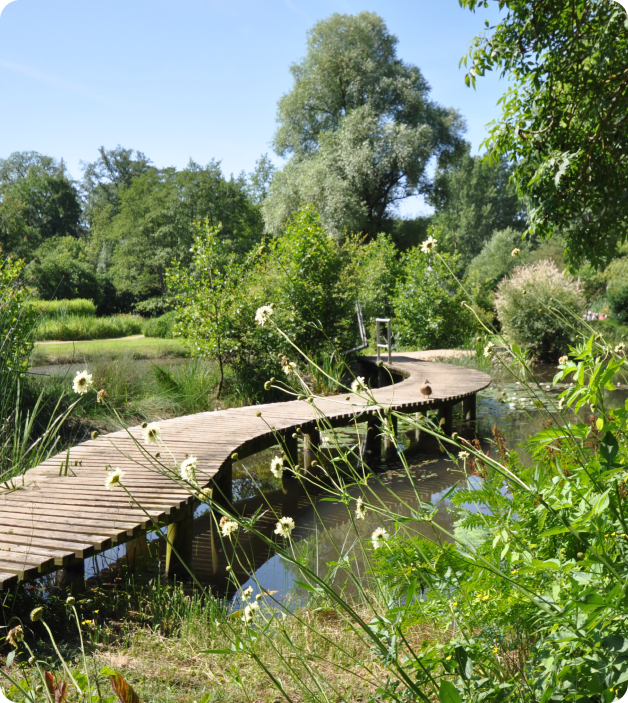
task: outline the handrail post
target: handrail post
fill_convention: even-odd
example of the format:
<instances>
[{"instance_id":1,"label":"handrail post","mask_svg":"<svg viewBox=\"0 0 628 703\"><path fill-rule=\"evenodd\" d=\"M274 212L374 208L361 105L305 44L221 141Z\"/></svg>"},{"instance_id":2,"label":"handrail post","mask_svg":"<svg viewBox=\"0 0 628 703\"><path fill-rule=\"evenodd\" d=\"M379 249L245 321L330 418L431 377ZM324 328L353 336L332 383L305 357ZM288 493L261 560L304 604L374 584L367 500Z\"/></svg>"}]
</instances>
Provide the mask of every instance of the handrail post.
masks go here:
<instances>
[{"instance_id":1,"label":"handrail post","mask_svg":"<svg viewBox=\"0 0 628 703\"><path fill-rule=\"evenodd\" d=\"M391 353L392 341L391 322L391 318L376 318L376 339L377 361L379 363L381 359L380 353L380 349L387 349L388 363L391 364ZM384 345L381 340L380 324L386 324L386 342Z\"/></svg>"}]
</instances>

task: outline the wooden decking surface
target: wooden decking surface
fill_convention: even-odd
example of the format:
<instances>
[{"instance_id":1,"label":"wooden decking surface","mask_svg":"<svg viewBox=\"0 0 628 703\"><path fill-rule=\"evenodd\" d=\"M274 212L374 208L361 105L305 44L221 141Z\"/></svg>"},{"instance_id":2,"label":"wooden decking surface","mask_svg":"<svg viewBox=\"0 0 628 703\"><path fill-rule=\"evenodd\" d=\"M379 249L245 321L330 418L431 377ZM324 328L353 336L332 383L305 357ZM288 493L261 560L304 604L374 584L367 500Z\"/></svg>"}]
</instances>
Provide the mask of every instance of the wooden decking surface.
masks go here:
<instances>
[{"instance_id":1,"label":"wooden decking surface","mask_svg":"<svg viewBox=\"0 0 628 703\"><path fill-rule=\"evenodd\" d=\"M15 490L0 490L0 589L73 564L96 553L129 540L146 530L175 521L193 499L185 488L150 468L143 452L160 453L164 463L175 459L178 464L188 455L198 457L197 478L201 487L206 486L228 465L235 451L241 458L277 444L277 433L292 433L297 426L304 431L315 428L317 418L322 414L336 425L349 424L357 414L376 412L355 395L347 394L318 400L315 407L304 401L292 401L195 414L160 422L162 446L143 445L141 427L108 434L80 444L32 469L15 482ZM488 386L491 378L483 373L462 367L420 360L408 354L393 356L391 368L405 377L400 383L373 391L374 397L380 406L407 412L456 403ZM108 491L104 486L107 465L125 471L124 483L142 509L120 488ZM426 399L419 390L426 379L430 381L433 395Z\"/></svg>"}]
</instances>

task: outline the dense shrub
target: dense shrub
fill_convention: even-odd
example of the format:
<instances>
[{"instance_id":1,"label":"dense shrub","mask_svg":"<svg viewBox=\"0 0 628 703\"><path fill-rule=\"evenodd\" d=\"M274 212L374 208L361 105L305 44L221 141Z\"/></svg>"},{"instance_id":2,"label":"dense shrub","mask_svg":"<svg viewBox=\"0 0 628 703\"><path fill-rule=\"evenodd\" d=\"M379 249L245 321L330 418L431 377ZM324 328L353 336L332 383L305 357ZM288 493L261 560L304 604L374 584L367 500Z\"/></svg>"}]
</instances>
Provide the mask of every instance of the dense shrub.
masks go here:
<instances>
[{"instance_id":1,"label":"dense shrub","mask_svg":"<svg viewBox=\"0 0 628 703\"><path fill-rule=\"evenodd\" d=\"M39 321L43 318L48 319L56 319L71 316L96 316L96 307L93 301L79 298L71 300L33 300L31 303L36 311Z\"/></svg>"},{"instance_id":2,"label":"dense shrub","mask_svg":"<svg viewBox=\"0 0 628 703\"><path fill-rule=\"evenodd\" d=\"M37 251L37 259L29 265L27 272L28 283L37 289L39 297L46 300L55 300L81 298L92 299L97 305L102 298L101 282L95 268L87 259L81 242L72 237L58 237L44 243Z\"/></svg>"},{"instance_id":3,"label":"dense shrub","mask_svg":"<svg viewBox=\"0 0 628 703\"><path fill-rule=\"evenodd\" d=\"M394 296L393 307L395 316L394 327L395 339L398 345L418 349L454 348L466 343L475 329L473 317L462 305L463 297L462 290L452 274L457 269L458 257L449 254L429 255L416 247L403 256L401 276Z\"/></svg>"},{"instance_id":4,"label":"dense shrub","mask_svg":"<svg viewBox=\"0 0 628 703\"><path fill-rule=\"evenodd\" d=\"M380 234L376 239L366 244L355 247L354 261L357 290L357 297L362 307L365 323L373 322L376 317L388 317L392 315L392 301L400 267L399 258L399 252L392 238L388 235Z\"/></svg>"},{"instance_id":5,"label":"dense shrub","mask_svg":"<svg viewBox=\"0 0 628 703\"><path fill-rule=\"evenodd\" d=\"M497 289L495 306L502 329L510 340L533 350L540 359L555 361L566 352L568 344L573 341L578 319L584 304L580 283L567 273L561 274L555 264L549 261L541 261L533 265L518 267L509 278L501 282Z\"/></svg>"},{"instance_id":6,"label":"dense shrub","mask_svg":"<svg viewBox=\"0 0 628 703\"><path fill-rule=\"evenodd\" d=\"M123 337L142 333L142 318L138 316L125 315L107 317L79 316L71 316L54 319L43 319L35 330L35 339L39 341L77 341Z\"/></svg>"},{"instance_id":7,"label":"dense shrub","mask_svg":"<svg viewBox=\"0 0 628 703\"><path fill-rule=\"evenodd\" d=\"M628 285L624 285L623 287L618 289L612 293L608 293L607 296L611 309L615 316L622 322L628 322Z\"/></svg>"},{"instance_id":8,"label":"dense shrub","mask_svg":"<svg viewBox=\"0 0 628 703\"><path fill-rule=\"evenodd\" d=\"M30 292L21 285L20 278L23 268L23 262L0 257L0 480L4 480L8 472L14 468L14 454L15 442L26 433L20 425L18 412L21 380L28 368L29 358L33 346L32 332L35 321L35 311L29 303Z\"/></svg>"},{"instance_id":9,"label":"dense shrub","mask_svg":"<svg viewBox=\"0 0 628 703\"><path fill-rule=\"evenodd\" d=\"M628 256L623 256L612 261L604 272L604 277L606 281L607 289L607 293L614 294L624 287L628 281Z\"/></svg>"},{"instance_id":10,"label":"dense shrub","mask_svg":"<svg viewBox=\"0 0 628 703\"><path fill-rule=\"evenodd\" d=\"M353 238L341 243L330 238L322 227L315 209L308 206L296 214L280 235L272 239L266 246L252 252L244 263L239 263L221 245L216 228L201 229L193 246L193 263L190 269L178 265L171 268L168 275L168 284L174 295L173 301L179 321L175 333L180 335L193 354L216 359L221 367L223 360L229 360L247 387L261 386L268 375L281 374L280 357L284 355L295 358L294 348L277 329L281 329L299 348L313 355L327 355L353 347L357 339L355 270L352 265L358 243ZM256 309L266 305L274 305L272 323L261 327L255 323Z\"/></svg>"},{"instance_id":11,"label":"dense shrub","mask_svg":"<svg viewBox=\"0 0 628 703\"><path fill-rule=\"evenodd\" d=\"M522 241L521 232L511 228L494 232L491 238L484 246L480 254L471 261L467 269L465 285L473 296L474 301L483 308L489 310L493 308L493 291L499 282L513 271L516 266L529 261L531 245L526 241ZM516 249L520 250L514 257L513 254Z\"/></svg>"},{"instance_id":12,"label":"dense shrub","mask_svg":"<svg viewBox=\"0 0 628 703\"><path fill-rule=\"evenodd\" d=\"M174 334L174 328L176 320L176 314L173 312L168 312L159 317L151 318L145 321L143 325L143 332L146 337L173 338Z\"/></svg>"}]
</instances>

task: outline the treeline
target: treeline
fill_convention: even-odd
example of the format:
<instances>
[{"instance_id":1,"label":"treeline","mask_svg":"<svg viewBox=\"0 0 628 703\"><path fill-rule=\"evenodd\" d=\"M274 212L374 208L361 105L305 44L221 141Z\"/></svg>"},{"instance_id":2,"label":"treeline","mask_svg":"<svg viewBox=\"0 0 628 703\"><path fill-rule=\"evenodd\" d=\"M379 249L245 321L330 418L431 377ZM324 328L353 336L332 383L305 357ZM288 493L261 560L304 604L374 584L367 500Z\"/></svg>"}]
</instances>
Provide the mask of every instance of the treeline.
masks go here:
<instances>
[{"instance_id":1,"label":"treeline","mask_svg":"<svg viewBox=\"0 0 628 703\"><path fill-rule=\"evenodd\" d=\"M109 150L101 147L98 159L85 165L82 180L72 180L63 162L35 152L19 152L0 160L0 242L3 252L27 261L25 278L43 300L92 298L101 314L136 311L151 315L163 311L166 295L165 274L174 259L187 264L198 221L221 226L220 237L224 249L241 257L265 237L264 209L272 171L263 157L252 174L226 178L217 162L202 166L192 161L183 169L157 168L143 153L120 147ZM380 231L388 233L401 251L424 241L430 224L441 226L447 247L459 251L464 261L471 261L496 229L511 227L521 231L524 222L516 197L508 185L508 169L505 165L491 166L467 153L438 173L429 200L436 208L435 216L404 220L392 217L383 223Z\"/></svg>"}]
</instances>

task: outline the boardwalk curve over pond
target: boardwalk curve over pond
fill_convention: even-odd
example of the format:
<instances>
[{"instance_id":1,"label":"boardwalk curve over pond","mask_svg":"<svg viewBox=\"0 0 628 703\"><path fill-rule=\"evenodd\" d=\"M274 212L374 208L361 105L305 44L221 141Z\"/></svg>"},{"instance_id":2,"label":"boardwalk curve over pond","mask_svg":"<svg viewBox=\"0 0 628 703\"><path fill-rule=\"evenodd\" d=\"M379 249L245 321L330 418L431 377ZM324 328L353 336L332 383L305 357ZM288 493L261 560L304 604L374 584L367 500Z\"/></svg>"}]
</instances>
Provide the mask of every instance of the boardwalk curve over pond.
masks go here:
<instances>
[{"instance_id":1,"label":"boardwalk curve over pond","mask_svg":"<svg viewBox=\"0 0 628 703\"><path fill-rule=\"evenodd\" d=\"M290 401L195 414L160 422L162 447L144 445L140 426L100 436L53 457L16 480L13 488L0 490L0 590L60 569L80 574L85 559L119 544L129 543L128 550L140 548L146 533L167 525L169 540L182 556L191 540L191 519L196 500L181 484L147 466L146 452L162 454L157 460L181 462L187 454L198 458L197 479L201 488L210 487L225 500L230 499L232 454L242 458L277 444L279 438L285 452L296 460L300 446L293 434L300 427L304 452L317 445L317 419L323 414L334 427L355 423L356 416L372 426L370 450L378 450L377 409L352 393L317 400L315 406L305 401ZM444 431L451 431L452 407L462 401L464 419L475 421L475 395L490 384L489 375L464 367L422 360L414 353L396 354L386 366L399 379L392 385L374 389L373 394L380 408L408 413L437 410ZM120 488L105 490L106 466L119 467L125 472L124 482L137 504ZM172 574L182 571L175 556L169 553L167 567ZM433 393L427 398L420 389L428 378Z\"/></svg>"}]
</instances>

